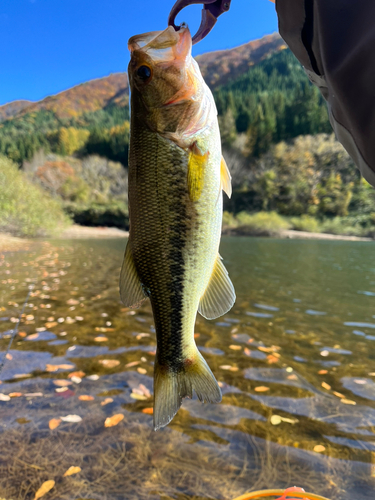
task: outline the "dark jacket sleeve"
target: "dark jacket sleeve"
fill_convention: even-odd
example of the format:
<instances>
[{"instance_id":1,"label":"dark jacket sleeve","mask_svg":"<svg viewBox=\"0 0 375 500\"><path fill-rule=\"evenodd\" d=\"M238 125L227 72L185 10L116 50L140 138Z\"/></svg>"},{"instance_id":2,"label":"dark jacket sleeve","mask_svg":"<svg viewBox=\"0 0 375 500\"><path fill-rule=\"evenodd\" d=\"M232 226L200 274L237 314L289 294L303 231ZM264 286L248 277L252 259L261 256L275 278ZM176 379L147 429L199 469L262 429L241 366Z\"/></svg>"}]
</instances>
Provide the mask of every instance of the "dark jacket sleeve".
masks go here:
<instances>
[{"instance_id":1,"label":"dark jacket sleeve","mask_svg":"<svg viewBox=\"0 0 375 500\"><path fill-rule=\"evenodd\" d=\"M353 159L367 181L375 187L375 0L276 0L276 9L278 14L280 34L301 63L311 81L319 88L327 103L331 123L337 137Z\"/></svg>"}]
</instances>

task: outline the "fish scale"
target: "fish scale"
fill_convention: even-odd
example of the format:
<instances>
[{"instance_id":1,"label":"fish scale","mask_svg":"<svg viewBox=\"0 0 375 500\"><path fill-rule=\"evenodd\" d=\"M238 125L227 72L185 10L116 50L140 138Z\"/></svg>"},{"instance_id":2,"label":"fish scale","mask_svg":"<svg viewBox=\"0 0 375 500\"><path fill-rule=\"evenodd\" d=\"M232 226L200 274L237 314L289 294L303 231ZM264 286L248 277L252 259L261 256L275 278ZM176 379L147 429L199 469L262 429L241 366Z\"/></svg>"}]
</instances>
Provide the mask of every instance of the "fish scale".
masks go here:
<instances>
[{"instance_id":1,"label":"fish scale","mask_svg":"<svg viewBox=\"0 0 375 500\"><path fill-rule=\"evenodd\" d=\"M180 407L183 397L191 397L194 389L201 401L216 402L221 401L221 391L210 369L195 345L194 328L197 311L208 318L213 318L227 311L233 304L235 297L233 286L218 254L221 230L223 173L229 177L223 165L216 109L211 93L201 77L197 65L190 55L191 47L190 33L183 28L177 35L171 27L163 32L141 35L130 40L128 45L133 48L129 71L131 91L131 127L129 157L129 204L130 230L120 280L120 293L124 304L130 307L137 307L149 296L154 316L157 344L154 375L154 428L157 429L169 423ZM169 68L157 50L166 58L169 41L176 52ZM152 75L148 85L137 77L138 67L142 67L141 76ZM142 37L150 40L149 45L140 46Z\"/></svg>"}]
</instances>

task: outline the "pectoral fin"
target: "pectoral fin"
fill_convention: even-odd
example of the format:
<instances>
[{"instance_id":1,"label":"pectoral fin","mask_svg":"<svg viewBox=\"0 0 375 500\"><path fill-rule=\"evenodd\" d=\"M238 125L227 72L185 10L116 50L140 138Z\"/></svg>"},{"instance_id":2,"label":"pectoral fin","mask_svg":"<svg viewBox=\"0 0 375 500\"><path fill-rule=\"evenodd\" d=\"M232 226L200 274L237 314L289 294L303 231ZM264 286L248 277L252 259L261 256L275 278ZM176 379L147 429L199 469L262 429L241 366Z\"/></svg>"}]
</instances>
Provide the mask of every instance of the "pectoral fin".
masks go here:
<instances>
[{"instance_id":1,"label":"pectoral fin","mask_svg":"<svg viewBox=\"0 0 375 500\"><path fill-rule=\"evenodd\" d=\"M195 143L190 152L188 163L188 173L187 180L190 199L194 202L198 201L201 195L203 189L204 183L204 176L205 170L209 155L208 150L206 153L202 153L199 148Z\"/></svg>"},{"instance_id":2,"label":"pectoral fin","mask_svg":"<svg viewBox=\"0 0 375 500\"><path fill-rule=\"evenodd\" d=\"M203 295L200 300L198 310L201 315L207 319L214 319L224 314L230 310L234 303L236 298L235 291L226 269L222 262L220 255L218 254L212 274L208 285Z\"/></svg>"},{"instance_id":3,"label":"pectoral fin","mask_svg":"<svg viewBox=\"0 0 375 500\"><path fill-rule=\"evenodd\" d=\"M224 158L223 156L221 159L220 173L221 179L221 186L222 190L226 193L229 198L231 198L232 190L231 180L231 176L228 167Z\"/></svg>"},{"instance_id":4,"label":"pectoral fin","mask_svg":"<svg viewBox=\"0 0 375 500\"><path fill-rule=\"evenodd\" d=\"M120 296L122 301L125 306L133 308L137 308L145 301L147 297L143 289L135 267L130 245L130 241L128 241L125 252L125 254L120 276Z\"/></svg>"}]
</instances>

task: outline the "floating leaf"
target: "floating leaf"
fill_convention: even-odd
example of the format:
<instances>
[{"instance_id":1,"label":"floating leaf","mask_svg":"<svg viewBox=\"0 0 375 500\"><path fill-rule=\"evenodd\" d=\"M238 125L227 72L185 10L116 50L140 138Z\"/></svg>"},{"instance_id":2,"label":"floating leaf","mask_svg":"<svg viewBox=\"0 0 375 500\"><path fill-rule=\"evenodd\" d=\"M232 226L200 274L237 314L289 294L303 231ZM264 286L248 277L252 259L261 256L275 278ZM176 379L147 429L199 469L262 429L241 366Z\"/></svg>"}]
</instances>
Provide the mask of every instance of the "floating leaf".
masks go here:
<instances>
[{"instance_id":1,"label":"floating leaf","mask_svg":"<svg viewBox=\"0 0 375 500\"><path fill-rule=\"evenodd\" d=\"M145 395L136 393L137 392L132 392L130 395L131 398L138 400L145 400L148 398Z\"/></svg>"},{"instance_id":2,"label":"floating leaf","mask_svg":"<svg viewBox=\"0 0 375 500\"><path fill-rule=\"evenodd\" d=\"M151 335L148 333L139 333L136 337L137 341L138 340L145 337L149 337Z\"/></svg>"},{"instance_id":3,"label":"floating leaf","mask_svg":"<svg viewBox=\"0 0 375 500\"><path fill-rule=\"evenodd\" d=\"M32 334L28 336L27 337L28 340L34 340L38 338L39 337L39 333L35 333L33 334Z\"/></svg>"},{"instance_id":4,"label":"floating leaf","mask_svg":"<svg viewBox=\"0 0 375 500\"><path fill-rule=\"evenodd\" d=\"M138 373L142 374L146 374L147 372L147 370L143 368L139 367L138 366L137 371Z\"/></svg>"},{"instance_id":5,"label":"floating leaf","mask_svg":"<svg viewBox=\"0 0 375 500\"><path fill-rule=\"evenodd\" d=\"M37 491L35 495L34 500L37 500L43 496L51 490L55 485L55 481L53 480L49 480L45 482L41 485L41 486Z\"/></svg>"},{"instance_id":6,"label":"floating leaf","mask_svg":"<svg viewBox=\"0 0 375 500\"><path fill-rule=\"evenodd\" d=\"M323 375L328 373L328 370L323 369L319 371L318 370L318 374Z\"/></svg>"},{"instance_id":7,"label":"floating leaf","mask_svg":"<svg viewBox=\"0 0 375 500\"><path fill-rule=\"evenodd\" d=\"M72 423L77 423L83 420L82 419L79 415L74 414L70 414L65 417L60 417L62 421Z\"/></svg>"},{"instance_id":8,"label":"floating leaf","mask_svg":"<svg viewBox=\"0 0 375 500\"><path fill-rule=\"evenodd\" d=\"M330 390L331 388L331 386L325 382L323 382L322 381L321 386L327 390Z\"/></svg>"},{"instance_id":9,"label":"floating leaf","mask_svg":"<svg viewBox=\"0 0 375 500\"><path fill-rule=\"evenodd\" d=\"M108 341L108 338L104 336L97 336L99 337L95 337L94 340L97 342L103 342Z\"/></svg>"},{"instance_id":10,"label":"floating leaf","mask_svg":"<svg viewBox=\"0 0 375 500\"><path fill-rule=\"evenodd\" d=\"M146 408L142 409L142 413L149 414L153 414L153 408L151 407Z\"/></svg>"},{"instance_id":11,"label":"floating leaf","mask_svg":"<svg viewBox=\"0 0 375 500\"><path fill-rule=\"evenodd\" d=\"M355 401L344 398L343 397L340 401L345 404L350 405L356 405L356 402Z\"/></svg>"},{"instance_id":12,"label":"floating leaf","mask_svg":"<svg viewBox=\"0 0 375 500\"><path fill-rule=\"evenodd\" d=\"M68 374L68 378L78 377L81 378L85 376L85 372L81 371L77 371L73 372L70 372L72 373Z\"/></svg>"},{"instance_id":13,"label":"floating leaf","mask_svg":"<svg viewBox=\"0 0 375 500\"><path fill-rule=\"evenodd\" d=\"M71 381L77 384L81 383L82 382L82 378L76 376L72 376L74 377L71 377Z\"/></svg>"},{"instance_id":14,"label":"floating leaf","mask_svg":"<svg viewBox=\"0 0 375 500\"><path fill-rule=\"evenodd\" d=\"M124 419L124 415L122 414L116 414L111 417L108 417L105 421L104 425L106 426L104 427L110 427L118 425L118 423Z\"/></svg>"},{"instance_id":15,"label":"floating leaf","mask_svg":"<svg viewBox=\"0 0 375 500\"><path fill-rule=\"evenodd\" d=\"M60 425L62 420L58 418L54 418L49 421L49 426L50 430L54 430L56 428Z\"/></svg>"},{"instance_id":16,"label":"floating leaf","mask_svg":"<svg viewBox=\"0 0 375 500\"><path fill-rule=\"evenodd\" d=\"M58 387L54 390L58 393L62 393L65 392L69 390L68 387Z\"/></svg>"},{"instance_id":17,"label":"floating leaf","mask_svg":"<svg viewBox=\"0 0 375 500\"><path fill-rule=\"evenodd\" d=\"M277 415L272 415L270 421L272 425L279 425L282 421L282 420L281 416Z\"/></svg>"},{"instance_id":18,"label":"floating leaf","mask_svg":"<svg viewBox=\"0 0 375 500\"><path fill-rule=\"evenodd\" d=\"M263 386L258 386L257 388L256 386L254 390L257 392L265 392L269 390L269 387Z\"/></svg>"},{"instance_id":19,"label":"floating leaf","mask_svg":"<svg viewBox=\"0 0 375 500\"><path fill-rule=\"evenodd\" d=\"M90 395L80 395L79 398L79 400L84 401L90 401L94 400L94 397Z\"/></svg>"},{"instance_id":20,"label":"floating leaf","mask_svg":"<svg viewBox=\"0 0 375 500\"><path fill-rule=\"evenodd\" d=\"M112 368L118 366L120 363L120 361L112 359L105 359L103 360L99 360L99 363L103 365L104 367L108 368Z\"/></svg>"},{"instance_id":21,"label":"floating leaf","mask_svg":"<svg viewBox=\"0 0 375 500\"><path fill-rule=\"evenodd\" d=\"M333 391L333 394L338 397L340 398L344 398L345 400L345 395L343 395L343 394L336 391Z\"/></svg>"},{"instance_id":22,"label":"floating leaf","mask_svg":"<svg viewBox=\"0 0 375 500\"><path fill-rule=\"evenodd\" d=\"M298 420L296 419L291 419L284 417L280 417L282 421L283 422L293 424L298 423Z\"/></svg>"},{"instance_id":23,"label":"floating leaf","mask_svg":"<svg viewBox=\"0 0 375 500\"><path fill-rule=\"evenodd\" d=\"M278 357L275 356L277 355L272 354L270 355L268 355L267 358L268 363L271 364L275 363L279 361Z\"/></svg>"},{"instance_id":24,"label":"floating leaf","mask_svg":"<svg viewBox=\"0 0 375 500\"><path fill-rule=\"evenodd\" d=\"M145 385L141 384L139 386L139 390L147 397L151 397L151 393L150 392ZM135 390L134 388L133 390Z\"/></svg>"},{"instance_id":25,"label":"floating leaf","mask_svg":"<svg viewBox=\"0 0 375 500\"><path fill-rule=\"evenodd\" d=\"M5 357L6 357L7 360L12 360L13 358L13 356L9 353L7 353Z\"/></svg>"},{"instance_id":26,"label":"floating leaf","mask_svg":"<svg viewBox=\"0 0 375 500\"><path fill-rule=\"evenodd\" d=\"M237 345L230 345L229 348L233 350L241 350L242 348L241 346Z\"/></svg>"},{"instance_id":27,"label":"floating leaf","mask_svg":"<svg viewBox=\"0 0 375 500\"><path fill-rule=\"evenodd\" d=\"M66 387L72 384L73 383L69 380L59 379L53 381L53 384L59 387Z\"/></svg>"},{"instance_id":28,"label":"floating leaf","mask_svg":"<svg viewBox=\"0 0 375 500\"><path fill-rule=\"evenodd\" d=\"M11 392L13 393L9 393L9 397L14 398L21 397L23 394L19 392Z\"/></svg>"},{"instance_id":29,"label":"floating leaf","mask_svg":"<svg viewBox=\"0 0 375 500\"><path fill-rule=\"evenodd\" d=\"M104 406L108 404L113 402L113 399L111 398L105 398L105 400L101 402L101 405Z\"/></svg>"},{"instance_id":30,"label":"floating leaf","mask_svg":"<svg viewBox=\"0 0 375 500\"><path fill-rule=\"evenodd\" d=\"M220 368L234 372L238 371L239 369L238 367L229 365L224 365L220 366Z\"/></svg>"},{"instance_id":31,"label":"floating leaf","mask_svg":"<svg viewBox=\"0 0 375 500\"><path fill-rule=\"evenodd\" d=\"M10 396L8 395L6 395L2 393L0 393L0 401L8 401L10 400Z\"/></svg>"},{"instance_id":32,"label":"floating leaf","mask_svg":"<svg viewBox=\"0 0 375 500\"><path fill-rule=\"evenodd\" d=\"M78 466L72 466L62 475L65 477L73 475L79 473L81 470L82 469Z\"/></svg>"},{"instance_id":33,"label":"floating leaf","mask_svg":"<svg viewBox=\"0 0 375 500\"><path fill-rule=\"evenodd\" d=\"M324 452L326 448L324 447L326 446L321 445L317 445L315 446L314 446L313 450L318 453Z\"/></svg>"},{"instance_id":34,"label":"floating leaf","mask_svg":"<svg viewBox=\"0 0 375 500\"><path fill-rule=\"evenodd\" d=\"M125 365L125 368L127 368L139 365L140 363L140 361L132 361L134 362L130 362Z\"/></svg>"},{"instance_id":35,"label":"floating leaf","mask_svg":"<svg viewBox=\"0 0 375 500\"><path fill-rule=\"evenodd\" d=\"M52 328L58 325L58 323L54 321L52 322L47 322L45 323L45 327L49 329L50 328Z\"/></svg>"}]
</instances>

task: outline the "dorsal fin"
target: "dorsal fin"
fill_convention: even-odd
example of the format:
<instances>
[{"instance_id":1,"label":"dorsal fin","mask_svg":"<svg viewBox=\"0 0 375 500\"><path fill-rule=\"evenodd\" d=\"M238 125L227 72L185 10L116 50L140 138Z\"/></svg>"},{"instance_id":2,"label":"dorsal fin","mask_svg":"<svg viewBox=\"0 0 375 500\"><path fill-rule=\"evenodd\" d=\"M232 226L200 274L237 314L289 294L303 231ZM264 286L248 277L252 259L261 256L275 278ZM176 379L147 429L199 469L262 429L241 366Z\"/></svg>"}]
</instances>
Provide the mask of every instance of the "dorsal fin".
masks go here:
<instances>
[{"instance_id":1,"label":"dorsal fin","mask_svg":"<svg viewBox=\"0 0 375 500\"><path fill-rule=\"evenodd\" d=\"M223 156L222 155L220 168L221 186L222 190L226 193L229 198L231 198L232 190L231 180L231 176L227 165L225 160Z\"/></svg>"},{"instance_id":2,"label":"dorsal fin","mask_svg":"<svg viewBox=\"0 0 375 500\"><path fill-rule=\"evenodd\" d=\"M131 251L130 240L128 240L125 252L124 259L120 275L120 296L124 305L131 308L137 308L145 301L147 297L143 289L134 264L133 256Z\"/></svg>"},{"instance_id":3,"label":"dorsal fin","mask_svg":"<svg viewBox=\"0 0 375 500\"><path fill-rule=\"evenodd\" d=\"M204 293L200 300L198 310L201 315L207 319L214 319L228 312L232 307L236 298L235 291L226 269L222 262L220 255L218 254L210 280Z\"/></svg>"}]
</instances>

